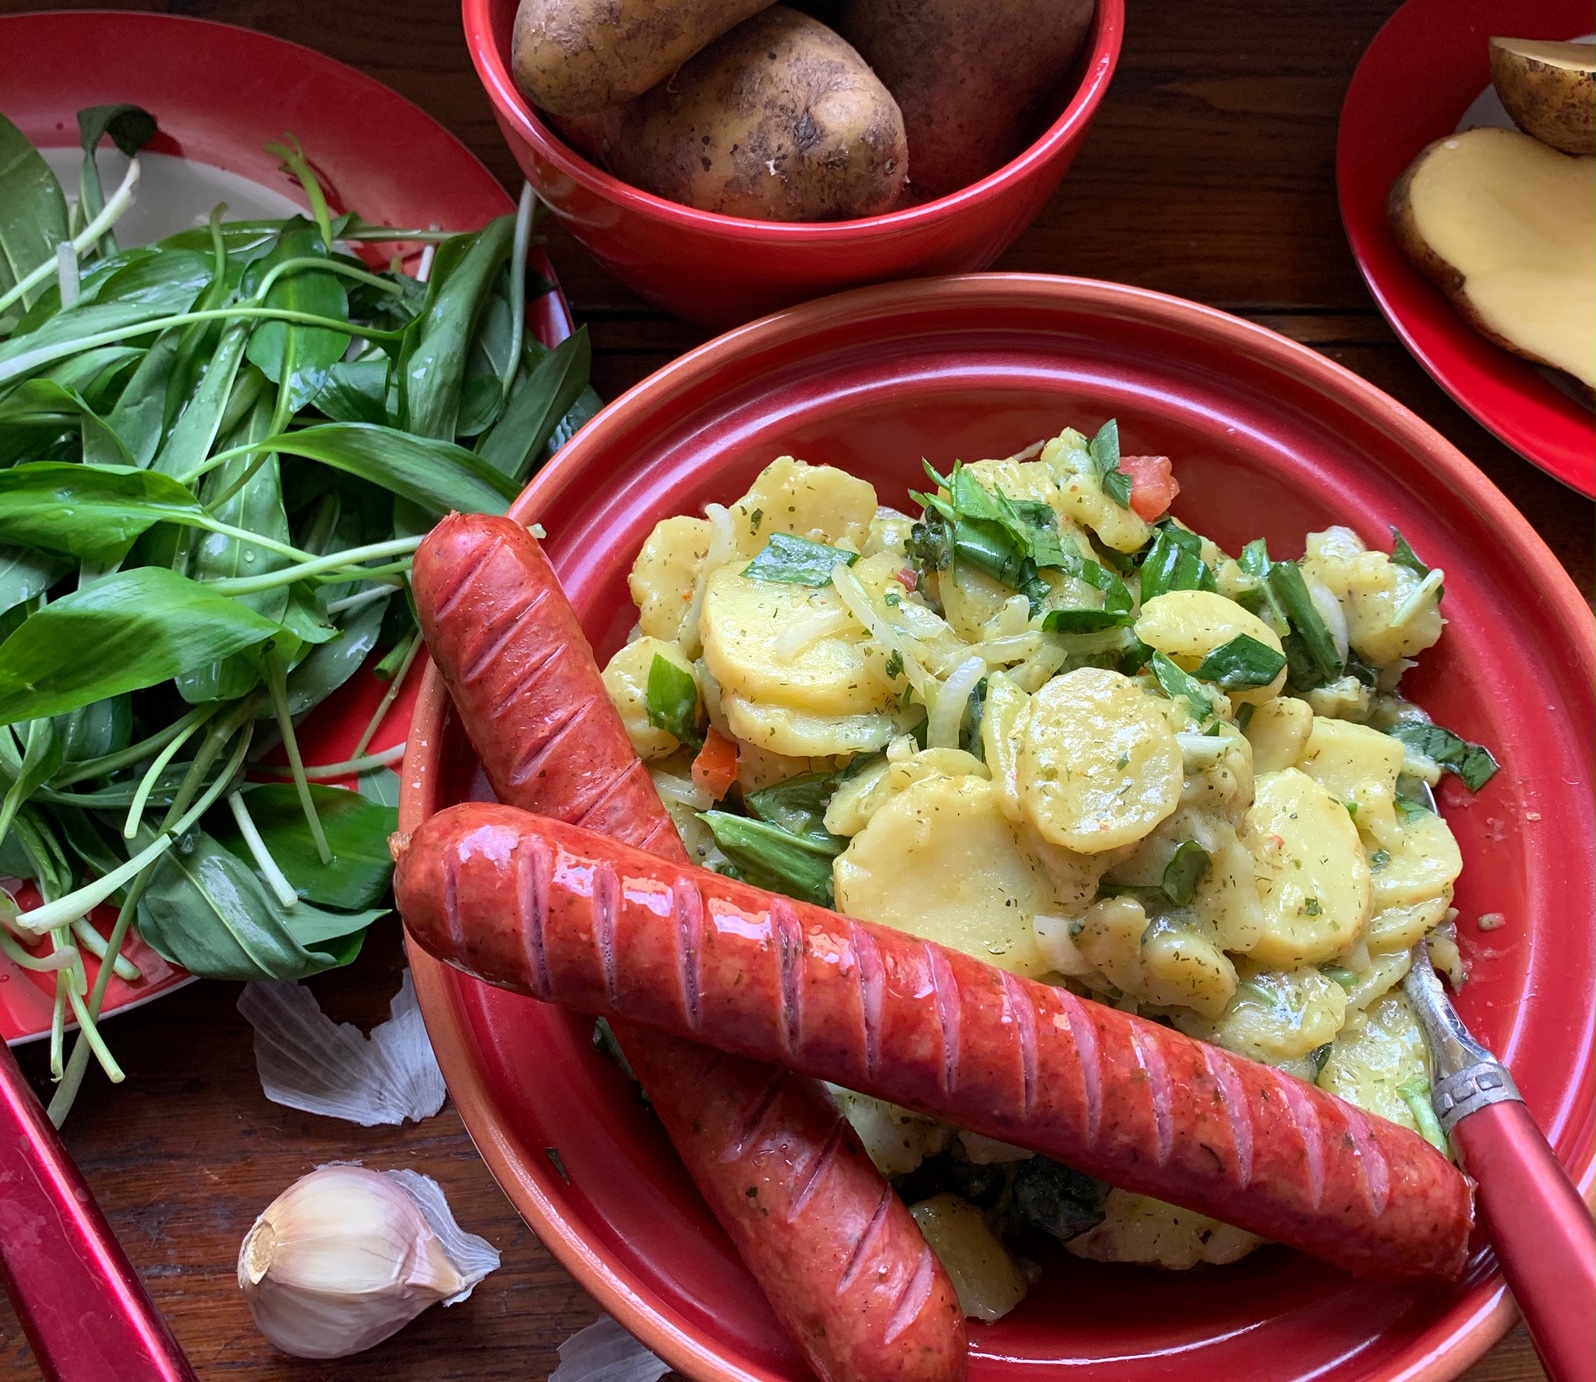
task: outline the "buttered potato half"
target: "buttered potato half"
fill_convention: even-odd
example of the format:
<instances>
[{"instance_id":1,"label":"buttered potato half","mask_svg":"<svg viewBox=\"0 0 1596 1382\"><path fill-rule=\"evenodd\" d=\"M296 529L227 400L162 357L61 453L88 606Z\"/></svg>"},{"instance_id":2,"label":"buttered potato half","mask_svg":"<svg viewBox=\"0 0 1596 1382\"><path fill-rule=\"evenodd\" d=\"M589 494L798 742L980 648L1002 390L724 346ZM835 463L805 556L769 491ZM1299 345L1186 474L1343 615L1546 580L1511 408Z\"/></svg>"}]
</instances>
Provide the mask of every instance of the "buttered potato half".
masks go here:
<instances>
[{"instance_id":1,"label":"buttered potato half","mask_svg":"<svg viewBox=\"0 0 1596 1382\"><path fill-rule=\"evenodd\" d=\"M630 573L639 626L605 671L605 683L691 854L706 866L967 952L1000 967L1151 1018L1324 1087L1441 1142L1430 1108L1428 1052L1400 985L1419 942L1460 982L1450 903L1463 861L1445 821L1425 807L1419 784L1451 771L1477 790L1497 769L1488 751L1433 723L1399 693L1404 671L1443 635L1443 580L1396 531L1377 545L1345 526L1308 535L1296 560L1255 541L1230 554L1165 511L1177 491L1167 457L1120 458L1116 423L1089 436L1071 429L1022 454L927 470L910 512L887 507L864 479L788 456L773 460L741 499L657 524ZM1180 1269L1231 1262L1258 1246L1251 1234L1101 1183L1055 1162L845 1090L838 1101L946 1264L968 1315L997 1319L1024 1297L1028 1279L1016 1257L1028 1237L1049 1236L1082 1258Z\"/></svg>"},{"instance_id":2,"label":"buttered potato half","mask_svg":"<svg viewBox=\"0 0 1596 1382\"><path fill-rule=\"evenodd\" d=\"M1529 360L1567 372L1589 389L1596 386L1596 158L1570 156L1517 131L1481 127L1439 140L1424 150L1394 186L1387 204L1391 228L1404 254L1446 293L1465 320L1488 339Z\"/></svg>"}]
</instances>

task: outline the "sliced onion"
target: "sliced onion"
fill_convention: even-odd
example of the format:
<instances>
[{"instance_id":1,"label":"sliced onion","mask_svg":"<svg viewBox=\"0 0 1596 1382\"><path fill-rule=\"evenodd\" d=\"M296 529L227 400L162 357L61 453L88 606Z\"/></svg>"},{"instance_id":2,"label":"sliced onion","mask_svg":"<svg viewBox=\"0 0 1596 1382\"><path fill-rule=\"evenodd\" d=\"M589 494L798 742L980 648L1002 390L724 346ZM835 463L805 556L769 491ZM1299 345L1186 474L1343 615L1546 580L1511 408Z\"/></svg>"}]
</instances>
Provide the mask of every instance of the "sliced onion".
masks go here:
<instances>
[{"instance_id":1,"label":"sliced onion","mask_svg":"<svg viewBox=\"0 0 1596 1382\"><path fill-rule=\"evenodd\" d=\"M1304 572L1304 583L1312 603L1327 628L1343 666L1347 660L1349 648L1348 628L1344 612L1338 599L1328 588L1308 574Z\"/></svg>"},{"instance_id":2,"label":"sliced onion","mask_svg":"<svg viewBox=\"0 0 1596 1382\"><path fill-rule=\"evenodd\" d=\"M971 656L959 665L937 692L934 704L929 707L926 741L928 748L960 748L960 732L970 696L987 671L987 663L980 656Z\"/></svg>"},{"instance_id":3,"label":"sliced onion","mask_svg":"<svg viewBox=\"0 0 1596 1382\"><path fill-rule=\"evenodd\" d=\"M650 774L658 793L663 800L680 804L698 811L709 810L714 804L714 799L706 791L699 787L689 778L683 778L659 769L653 769Z\"/></svg>"},{"instance_id":4,"label":"sliced onion","mask_svg":"<svg viewBox=\"0 0 1596 1382\"><path fill-rule=\"evenodd\" d=\"M866 590L844 563L839 562L833 569L833 583L844 603L852 614L889 653L897 652L902 661L905 675L910 685L929 709L936 699L937 681L920 662L915 642L889 623L875 607Z\"/></svg>"},{"instance_id":5,"label":"sliced onion","mask_svg":"<svg viewBox=\"0 0 1596 1382\"><path fill-rule=\"evenodd\" d=\"M677 639L687 655L694 658L702 648L699 629L708 578L713 571L730 560L736 551L735 529L730 511L720 504L707 504L704 510L711 524L711 536L708 551L696 577L693 596Z\"/></svg>"},{"instance_id":6,"label":"sliced onion","mask_svg":"<svg viewBox=\"0 0 1596 1382\"><path fill-rule=\"evenodd\" d=\"M858 622L849 609L826 609L817 614L795 620L776 640L774 651L781 661L789 662L812 644L822 639L846 632L856 627Z\"/></svg>"}]
</instances>

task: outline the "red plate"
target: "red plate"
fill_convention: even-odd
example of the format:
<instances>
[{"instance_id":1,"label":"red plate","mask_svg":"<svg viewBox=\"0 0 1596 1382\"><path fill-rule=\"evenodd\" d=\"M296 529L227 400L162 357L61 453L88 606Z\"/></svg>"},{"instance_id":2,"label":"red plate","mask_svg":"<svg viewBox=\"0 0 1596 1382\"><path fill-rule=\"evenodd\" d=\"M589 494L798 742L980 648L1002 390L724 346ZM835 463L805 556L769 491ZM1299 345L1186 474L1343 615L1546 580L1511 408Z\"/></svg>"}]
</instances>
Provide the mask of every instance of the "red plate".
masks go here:
<instances>
[{"instance_id":1,"label":"red plate","mask_svg":"<svg viewBox=\"0 0 1596 1382\"><path fill-rule=\"evenodd\" d=\"M670 364L604 411L535 479L511 513L547 526L549 553L601 658L617 648L636 619L625 576L654 520L740 495L761 466L783 452L856 470L891 504L921 481L920 463L1008 454L1070 422L1088 430L1117 415L1126 452L1171 454L1184 489L1176 511L1231 549L1260 534L1282 555L1299 553L1306 530L1341 521L1383 544L1393 523L1447 576L1448 635L1413 678L1413 694L1441 720L1497 749L1505 769L1476 800L1449 787L1441 796L1468 863L1457 896L1472 976L1459 1005L1468 1022L1506 1059L1563 1160L1588 1188L1592 1169L1592 628L1585 604L1550 552L1496 488L1428 426L1360 378L1281 336L1191 303L1124 286L1042 276L990 275L881 286L821 300L734 331ZM455 1102L491 1169L540 1237L610 1312L687 1376L724 1382L806 1377L749 1276L695 1194L655 1122L615 1064L590 1049L591 1023L480 984L411 950L422 1007ZM1461 1287L1400 1288L1364 1283L1277 1248L1230 1268L1179 1275L1078 1262L1060 1253L1023 1307L998 1324L972 1327L972 1382L1074 1377L1100 1382L1447 1379L1458 1374L1505 1332L1513 1314L1488 1252L1477 1254ZM419 698L402 784L400 829L484 785L434 672ZM1494 910L1510 918L1503 929L1480 933L1473 919Z\"/></svg>"},{"instance_id":2,"label":"red plate","mask_svg":"<svg viewBox=\"0 0 1596 1382\"><path fill-rule=\"evenodd\" d=\"M163 133L151 148L238 174L302 205L299 187L261 146L291 131L303 143L336 212L353 207L369 220L388 224L470 230L514 208L501 186L463 144L419 108L367 76L304 47L232 26L161 14L81 12L0 16L0 108L39 148L77 144L76 110L115 101L135 102L155 113ZM384 693L376 679L361 676L328 702L301 734L306 757L311 763L340 761L347 756ZM0 955L0 1036L12 1044L48 1034L55 976L27 973ZM132 984L111 980L106 1012L126 1011L190 980L134 938L127 950L145 976ZM553 345L570 333L569 311L557 290L533 302L529 323L545 343ZM372 744L374 752L402 741L414 692L414 677ZM553 272L539 250L532 264L552 282ZM115 920L101 908L96 922Z\"/></svg>"},{"instance_id":3,"label":"red plate","mask_svg":"<svg viewBox=\"0 0 1596 1382\"><path fill-rule=\"evenodd\" d=\"M1390 187L1426 144L1454 132L1471 104L1491 85L1487 40L1493 35L1560 40L1586 36L1592 28L1588 0L1409 0L1378 32L1355 72L1341 114L1337 151L1337 180L1341 212L1352 251L1378 305L1411 352L1445 390L1478 421L1526 459L1588 497L1596 493L1596 425L1590 407L1561 391L1540 369L1483 339L1464 322L1440 291L1402 256L1387 226L1385 204Z\"/></svg>"}]
</instances>

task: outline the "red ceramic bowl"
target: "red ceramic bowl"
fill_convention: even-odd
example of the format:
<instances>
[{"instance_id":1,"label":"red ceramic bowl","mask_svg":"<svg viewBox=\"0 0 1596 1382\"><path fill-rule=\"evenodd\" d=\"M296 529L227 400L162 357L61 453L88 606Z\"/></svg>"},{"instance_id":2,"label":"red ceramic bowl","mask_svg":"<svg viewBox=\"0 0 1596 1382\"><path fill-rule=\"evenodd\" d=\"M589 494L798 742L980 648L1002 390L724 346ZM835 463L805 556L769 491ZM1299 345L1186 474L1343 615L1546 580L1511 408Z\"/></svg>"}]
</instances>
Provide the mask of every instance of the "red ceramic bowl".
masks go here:
<instances>
[{"instance_id":1,"label":"red ceramic bowl","mask_svg":"<svg viewBox=\"0 0 1596 1382\"><path fill-rule=\"evenodd\" d=\"M636 619L625 576L654 521L741 494L761 466L783 452L844 466L873 480L884 502L903 503L921 464L1008 454L1070 422L1087 430L1116 415L1127 451L1171 454L1184 487L1176 512L1232 549L1261 533L1280 554L1299 553L1305 531L1340 521L1383 543L1393 523L1447 576L1448 634L1412 678L1411 692L1442 721L1495 748L1505 768L1477 799L1449 787L1440 795L1468 863L1456 897L1471 976L1458 1005L1473 1029L1505 1058L1560 1156L1585 1188L1592 1177L1593 646L1590 612L1552 555L1497 489L1431 428L1360 378L1283 337L1189 302L1119 285L1041 276L988 275L868 288L806 305L734 331L671 364L603 411L536 478L511 512L548 530L547 548L601 659L617 648ZM454 1099L493 1172L544 1242L619 1321L688 1376L725 1382L803 1378L799 1361L626 1078L590 1045L592 1023L482 985L411 951L422 1007ZM972 1327L973 1382L1072 1377L1115 1382L1191 1377L1241 1382L1452 1378L1504 1333L1513 1315L1489 1251L1478 1251L1461 1286L1401 1288L1364 1283L1274 1247L1230 1268L1179 1275L1077 1262L1060 1252L1022 1308L998 1324ZM404 771L401 829L486 786L431 669L421 691ZM1474 919L1497 910L1509 921L1482 934Z\"/></svg>"},{"instance_id":2,"label":"red ceramic bowl","mask_svg":"<svg viewBox=\"0 0 1596 1382\"><path fill-rule=\"evenodd\" d=\"M1098 0L1095 22L1064 89L1074 92L1056 120L1024 153L984 179L950 196L890 214L844 222L786 223L743 219L701 211L645 193L595 167L557 137L518 91L510 74L510 42L517 0L462 0L466 42L505 139L527 177L566 229L635 291L682 318L722 328L834 291L880 281L983 270L992 264L1038 214L1073 161L1117 63L1122 37L1125 0Z\"/></svg>"},{"instance_id":3,"label":"red ceramic bowl","mask_svg":"<svg viewBox=\"0 0 1596 1382\"><path fill-rule=\"evenodd\" d=\"M1590 33L1593 19L1589 0L1410 0L1383 27L1360 62L1347 93L1338 130L1337 183L1341 213L1352 252L1379 307L1410 351L1447 392L1485 427L1522 456L1585 496L1596 494L1596 420L1589 405L1566 394L1537 367L1490 342L1469 327L1438 288L1403 257L1387 224L1386 201L1391 185L1426 145L1455 131L1467 108L1491 85L1488 44L1492 34L1565 40Z\"/></svg>"}]
</instances>

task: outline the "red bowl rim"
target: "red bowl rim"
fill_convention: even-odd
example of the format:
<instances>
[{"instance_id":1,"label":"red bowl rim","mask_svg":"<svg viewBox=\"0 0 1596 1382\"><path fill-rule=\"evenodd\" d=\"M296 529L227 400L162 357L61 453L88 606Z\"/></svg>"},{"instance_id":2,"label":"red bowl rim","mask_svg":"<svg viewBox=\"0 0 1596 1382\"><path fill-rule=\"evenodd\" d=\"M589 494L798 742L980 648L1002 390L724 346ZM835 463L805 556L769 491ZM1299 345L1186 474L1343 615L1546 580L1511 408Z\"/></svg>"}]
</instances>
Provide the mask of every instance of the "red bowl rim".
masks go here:
<instances>
[{"instance_id":1,"label":"red bowl rim","mask_svg":"<svg viewBox=\"0 0 1596 1382\"><path fill-rule=\"evenodd\" d=\"M462 0L462 19L471 60L500 120L536 153L585 189L636 214L685 229L728 235L754 243L844 244L901 231L935 226L1032 178L1083 135L1108 89L1122 47L1125 0L1097 0L1085 77L1062 113L1040 137L1015 158L972 185L920 205L871 217L829 222L779 222L737 217L692 208L648 193L605 172L583 158L545 126L517 88L498 50L492 23L493 0Z\"/></svg>"},{"instance_id":2,"label":"red bowl rim","mask_svg":"<svg viewBox=\"0 0 1596 1382\"><path fill-rule=\"evenodd\" d=\"M987 273L883 284L843 292L779 312L725 333L665 366L607 406L537 474L510 508L510 516L528 525L573 483L581 483L585 455L669 396L734 360L817 328L889 314L898 306L939 298L988 308L996 298L1070 305L1183 323L1197 336L1222 342L1362 412L1401 444L1438 479L1492 515L1509 547L1536 575L1586 679L1596 678L1596 635L1585 600L1545 542L1491 480L1424 420L1356 374L1303 345L1241 318L1173 296L1117 283L1044 274ZM561 1214L550 1196L554 1172L537 1158L523 1159L495 1109L496 1096L476 1067L456 999L460 985L473 983L406 940L422 1011L455 1105L495 1178L540 1239L587 1291L633 1335L683 1373L706 1382L765 1382L650 1308L647 1287L600 1252ZM1518 1313L1498 1270L1467 1292L1431 1331L1366 1382L1450 1382L1506 1335ZM432 812L437 763L433 737L449 707L448 693L430 660L426 665L403 767L399 829L412 831ZM1596 1151L1591 1151L1573 1178L1587 1201L1596 1182Z\"/></svg>"}]
</instances>

